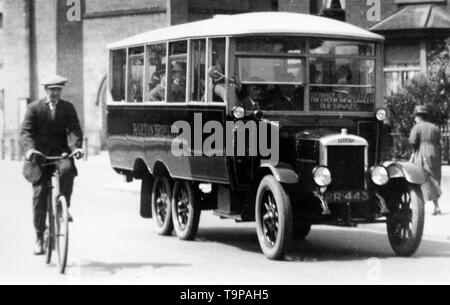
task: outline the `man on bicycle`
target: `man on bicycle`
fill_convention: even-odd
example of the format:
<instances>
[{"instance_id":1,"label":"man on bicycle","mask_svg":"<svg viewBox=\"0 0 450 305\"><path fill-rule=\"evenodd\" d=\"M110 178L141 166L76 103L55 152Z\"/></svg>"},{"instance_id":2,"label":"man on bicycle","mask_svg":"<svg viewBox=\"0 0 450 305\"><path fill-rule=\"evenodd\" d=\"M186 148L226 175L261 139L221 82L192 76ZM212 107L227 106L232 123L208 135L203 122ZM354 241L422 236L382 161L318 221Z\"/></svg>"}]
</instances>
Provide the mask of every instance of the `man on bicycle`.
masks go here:
<instances>
[{"instance_id":1,"label":"man on bicycle","mask_svg":"<svg viewBox=\"0 0 450 305\"><path fill-rule=\"evenodd\" d=\"M60 76L53 76L43 83L47 97L41 100L31 103L28 107L21 131L21 140L26 156L26 163L24 169L24 176L33 184L33 217L37 240L34 255L44 255L44 236L46 228L47 200L49 189L48 182L53 173L51 168L39 167L36 161L36 150L47 156L59 156L74 153L77 159L82 158L84 153L82 149L83 135L75 108L70 102L61 99L62 91L68 80ZM72 159L69 168L60 176L61 192L66 198L69 206L73 188L74 179L77 175L77 170ZM68 221L72 221L70 215Z\"/></svg>"}]
</instances>

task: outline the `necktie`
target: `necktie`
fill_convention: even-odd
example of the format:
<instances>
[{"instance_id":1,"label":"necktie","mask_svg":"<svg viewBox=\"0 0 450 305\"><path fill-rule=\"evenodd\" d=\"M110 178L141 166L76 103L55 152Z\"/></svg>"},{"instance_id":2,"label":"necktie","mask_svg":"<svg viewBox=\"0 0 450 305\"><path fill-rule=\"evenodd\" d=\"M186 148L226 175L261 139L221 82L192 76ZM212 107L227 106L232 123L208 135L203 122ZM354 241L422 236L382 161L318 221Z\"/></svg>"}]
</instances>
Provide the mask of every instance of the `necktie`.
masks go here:
<instances>
[{"instance_id":1,"label":"necktie","mask_svg":"<svg viewBox=\"0 0 450 305\"><path fill-rule=\"evenodd\" d=\"M55 118L56 106L56 104L50 102L49 105L50 107L52 120L56 119Z\"/></svg>"}]
</instances>

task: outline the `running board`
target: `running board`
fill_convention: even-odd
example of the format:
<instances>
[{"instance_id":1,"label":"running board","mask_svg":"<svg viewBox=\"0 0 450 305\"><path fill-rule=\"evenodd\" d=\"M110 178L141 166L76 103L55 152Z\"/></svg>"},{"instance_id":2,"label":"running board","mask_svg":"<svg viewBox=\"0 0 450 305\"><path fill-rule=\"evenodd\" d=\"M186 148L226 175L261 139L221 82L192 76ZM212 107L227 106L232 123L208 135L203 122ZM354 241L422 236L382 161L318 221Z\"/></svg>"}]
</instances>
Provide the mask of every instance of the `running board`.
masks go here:
<instances>
[{"instance_id":1,"label":"running board","mask_svg":"<svg viewBox=\"0 0 450 305\"><path fill-rule=\"evenodd\" d=\"M213 215L217 216L223 219L230 219L234 220L238 222L243 222L242 215L238 214L231 214L224 211L217 210L213 212Z\"/></svg>"}]
</instances>

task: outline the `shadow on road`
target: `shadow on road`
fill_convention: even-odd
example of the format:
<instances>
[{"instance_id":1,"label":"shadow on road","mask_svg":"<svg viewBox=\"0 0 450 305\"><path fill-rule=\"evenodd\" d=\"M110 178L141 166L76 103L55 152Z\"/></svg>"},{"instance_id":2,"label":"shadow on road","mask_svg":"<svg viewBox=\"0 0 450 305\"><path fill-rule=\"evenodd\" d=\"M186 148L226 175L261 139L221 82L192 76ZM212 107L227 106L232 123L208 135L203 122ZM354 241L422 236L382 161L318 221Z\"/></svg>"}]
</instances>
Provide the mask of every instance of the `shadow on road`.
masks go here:
<instances>
[{"instance_id":1,"label":"shadow on road","mask_svg":"<svg viewBox=\"0 0 450 305\"><path fill-rule=\"evenodd\" d=\"M172 267L188 267L191 265L185 264L179 264L157 263L107 263L91 261L83 261L80 266L71 266L71 268L79 267L83 272L90 273L108 273L112 275L116 274L118 271L134 269L139 269L143 268L150 267L157 269Z\"/></svg>"},{"instance_id":2,"label":"shadow on road","mask_svg":"<svg viewBox=\"0 0 450 305\"><path fill-rule=\"evenodd\" d=\"M396 257L390 246L387 235L370 232L354 230L335 230L332 228L322 227L315 231L313 226L313 231L307 239L294 241L290 252L285 261L300 262L346 261L366 260L372 258L387 259ZM255 253L261 253L255 229L249 228L204 228L199 231L198 238L198 242L215 242L225 244L239 249L245 251ZM417 253L413 258L450 258L450 243L424 240L420 248Z\"/></svg>"}]
</instances>

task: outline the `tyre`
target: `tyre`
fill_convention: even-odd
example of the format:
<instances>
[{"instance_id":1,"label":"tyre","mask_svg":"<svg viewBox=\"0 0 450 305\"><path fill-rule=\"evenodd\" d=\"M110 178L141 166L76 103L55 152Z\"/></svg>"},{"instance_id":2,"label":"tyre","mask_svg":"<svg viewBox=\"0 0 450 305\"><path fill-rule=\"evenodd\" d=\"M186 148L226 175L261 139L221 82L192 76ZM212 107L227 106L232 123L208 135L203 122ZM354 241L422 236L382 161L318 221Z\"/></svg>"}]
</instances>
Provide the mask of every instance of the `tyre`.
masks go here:
<instances>
[{"instance_id":1,"label":"tyre","mask_svg":"<svg viewBox=\"0 0 450 305\"><path fill-rule=\"evenodd\" d=\"M388 205L395 208L391 210L391 214L388 218L387 223L387 229L390 243L397 256L404 257L409 257L413 255L419 247L422 240L424 228L425 211L423 195L419 186L408 184L400 193L395 200L396 201Z\"/></svg>"},{"instance_id":2,"label":"tyre","mask_svg":"<svg viewBox=\"0 0 450 305\"><path fill-rule=\"evenodd\" d=\"M180 240L190 241L194 239L198 231L201 212L200 204L192 183L188 181L177 181L174 187L172 199L172 214L174 227L176 234Z\"/></svg>"},{"instance_id":3,"label":"tyre","mask_svg":"<svg viewBox=\"0 0 450 305\"><path fill-rule=\"evenodd\" d=\"M59 265L60 273L64 275L66 268L68 259L69 241L69 230L68 209L67 202L65 197L61 196L58 200L58 206L56 207L55 220L55 240L56 250L58 255L59 261Z\"/></svg>"},{"instance_id":4,"label":"tyre","mask_svg":"<svg viewBox=\"0 0 450 305\"><path fill-rule=\"evenodd\" d=\"M310 234L312 226L310 224L306 224L300 223L295 222L293 226L293 239L296 240L303 240Z\"/></svg>"},{"instance_id":5,"label":"tyre","mask_svg":"<svg viewBox=\"0 0 450 305\"><path fill-rule=\"evenodd\" d=\"M45 258L45 260L46 264L50 264L52 260L52 256L54 248L54 238L55 234L54 221L54 217L52 205L52 198L51 191L48 196L47 205L47 210L46 229L44 237L45 253L46 253Z\"/></svg>"},{"instance_id":6,"label":"tyre","mask_svg":"<svg viewBox=\"0 0 450 305\"><path fill-rule=\"evenodd\" d=\"M272 260L278 260L284 258L285 254L289 251L292 239L293 221L293 216L290 199L289 195L280 183L272 176L266 176L261 182L257 192L256 205L255 210L256 216L258 240L261 248L266 257Z\"/></svg>"},{"instance_id":7,"label":"tyre","mask_svg":"<svg viewBox=\"0 0 450 305\"><path fill-rule=\"evenodd\" d=\"M153 217L155 218L156 230L158 234L164 236L168 236L172 234L173 230L173 226L171 214L172 183L168 177L157 177L153 185L152 194L151 204L153 213Z\"/></svg>"}]
</instances>

